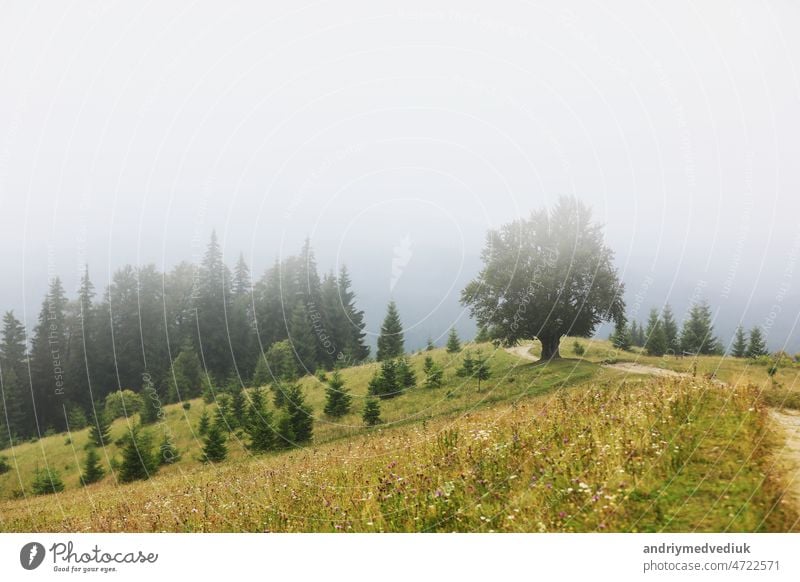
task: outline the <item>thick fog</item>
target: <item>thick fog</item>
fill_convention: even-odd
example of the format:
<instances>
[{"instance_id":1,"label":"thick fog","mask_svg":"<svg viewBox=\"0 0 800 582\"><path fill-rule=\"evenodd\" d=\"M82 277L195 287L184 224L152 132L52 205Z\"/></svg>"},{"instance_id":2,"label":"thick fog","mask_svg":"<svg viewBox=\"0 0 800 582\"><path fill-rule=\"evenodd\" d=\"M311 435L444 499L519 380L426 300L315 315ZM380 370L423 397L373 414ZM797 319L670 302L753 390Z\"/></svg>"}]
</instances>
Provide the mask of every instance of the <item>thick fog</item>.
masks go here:
<instances>
[{"instance_id":1,"label":"thick fog","mask_svg":"<svg viewBox=\"0 0 800 582\"><path fill-rule=\"evenodd\" d=\"M214 228L231 264L242 251L256 278L281 255L296 253L308 235L322 271L347 263L371 333L378 329L388 299L396 298L412 349L430 335L440 340L453 323L467 336L474 327L458 301L460 289L478 272L485 231L571 193L594 208L627 287L628 310L639 319L668 300L680 317L691 300L704 296L716 311L716 332L726 344L736 324L764 326L771 349L799 350L800 270L800 76L798 72L800 6L790 2L614 2L610 3L512 2L490 5L483 2L229 2L112 3L92 2L5 5L0 23L0 310L11 309L32 326L51 275L60 274L72 296L84 262L101 290L119 265L152 263L165 270L182 260L199 260Z\"/></svg>"}]
</instances>

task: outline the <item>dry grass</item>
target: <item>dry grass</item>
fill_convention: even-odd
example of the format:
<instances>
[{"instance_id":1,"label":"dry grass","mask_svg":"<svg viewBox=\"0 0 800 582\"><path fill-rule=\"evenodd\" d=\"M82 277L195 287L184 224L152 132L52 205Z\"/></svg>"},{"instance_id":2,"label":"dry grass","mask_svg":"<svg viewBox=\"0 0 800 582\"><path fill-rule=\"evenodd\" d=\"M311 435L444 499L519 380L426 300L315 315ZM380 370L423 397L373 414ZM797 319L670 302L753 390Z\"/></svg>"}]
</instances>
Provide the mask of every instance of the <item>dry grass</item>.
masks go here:
<instances>
[{"instance_id":1,"label":"dry grass","mask_svg":"<svg viewBox=\"0 0 800 582\"><path fill-rule=\"evenodd\" d=\"M797 518L780 500L775 484L762 472L771 441L765 411L754 388L723 388L707 381L643 378L623 383L611 380L589 382L580 388L399 427L380 429L305 450L239 461L119 487L106 483L51 496L0 504L1 527L6 531L563 531L787 531Z\"/></svg>"}]
</instances>

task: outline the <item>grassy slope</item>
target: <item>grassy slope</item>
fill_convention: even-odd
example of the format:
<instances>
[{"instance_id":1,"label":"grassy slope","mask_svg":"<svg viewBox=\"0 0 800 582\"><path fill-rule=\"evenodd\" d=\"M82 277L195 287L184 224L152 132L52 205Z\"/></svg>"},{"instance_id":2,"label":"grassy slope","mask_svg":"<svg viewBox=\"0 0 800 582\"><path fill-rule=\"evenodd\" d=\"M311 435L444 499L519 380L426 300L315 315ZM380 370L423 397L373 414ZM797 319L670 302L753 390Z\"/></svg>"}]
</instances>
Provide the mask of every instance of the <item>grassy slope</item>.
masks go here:
<instances>
[{"instance_id":1,"label":"grassy slope","mask_svg":"<svg viewBox=\"0 0 800 582\"><path fill-rule=\"evenodd\" d=\"M487 344L470 348L491 356L492 377L478 394L475 381L458 378L455 373L461 362L461 356L453 356L440 349L412 356L411 361L417 372L419 386L400 397L381 402L381 415L387 425L416 422L443 414L466 410L504 400L545 393L551 389L583 382L598 372L597 367L585 362L563 361L548 367L536 366ZM80 472L89 438L87 429L71 433L50 436L0 452L7 457L12 470L0 476L0 499L20 496L22 491L28 493L35 469L46 465L59 471L67 489L80 489ZM304 378L301 383L315 415L314 442L318 444L361 433L364 429L361 415L369 381L379 364L369 364L344 370L342 374L353 395L353 413L334 421L322 415L325 399L325 385L313 377ZM166 426L183 458L175 465L162 468L159 474L177 473L197 466L203 439L195 432L204 407L212 417L216 405L206 406L202 399L194 399L188 411L176 404L164 406ZM429 390L422 387L422 367L425 355L430 355L445 368L445 383L440 389ZM229 442L229 460L239 460L252 456L245 448L246 442L233 434ZM115 420L111 431L112 441L122 437L139 419L135 418ZM113 443L104 450L106 472L110 473L108 464L111 459L121 457L119 447ZM165 425L157 424L150 427L156 444L160 441ZM112 481L113 477L108 475L105 481Z\"/></svg>"},{"instance_id":2,"label":"grassy slope","mask_svg":"<svg viewBox=\"0 0 800 582\"><path fill-rule=\"evenodd\" d=\"M452 531L657 531L720 531L789 530L797 517L779 502L768 456L771 439L757 390L740 386L728 390L701 380L659 380L644 376L629 376L572 359L541 367L483 345L484 354L492 351L493 376L481 394L453 374L458 363L440 349L432 355L448 368L446 386L436 390L418 389L381 405L387 425L378 430L363 430L357 412L334 425L317 418L313 449L251 458L244 448L231 442L231 461L206 469L195 461L200 446L191 433L204 406L197 400L187 412L177 406L167 407L167 420L184 458L151 481L118 487L112 477L82 490L77 484L76 457L82 460L86 431L72 435L75 445L66 445L64 434L15 448L23 484L44 456L66 476L66 493L0 503L0 530L105 531ZM344 371L359 410L374 365ZM317 412L323 407L324 389L314 378L304 380L309 401ZM608 359L608 343L581 341L588 346L587 360ZM14 470L0 478L4 491L20 487ZM124 421L115 423L114 437L124 433ZM414 365L420 370L423 356L414 356ZM575 390L549 392L563 386L575 386ZM572 340L564 344L565 355L570 355Z\"/></svg>"}]
</instances>

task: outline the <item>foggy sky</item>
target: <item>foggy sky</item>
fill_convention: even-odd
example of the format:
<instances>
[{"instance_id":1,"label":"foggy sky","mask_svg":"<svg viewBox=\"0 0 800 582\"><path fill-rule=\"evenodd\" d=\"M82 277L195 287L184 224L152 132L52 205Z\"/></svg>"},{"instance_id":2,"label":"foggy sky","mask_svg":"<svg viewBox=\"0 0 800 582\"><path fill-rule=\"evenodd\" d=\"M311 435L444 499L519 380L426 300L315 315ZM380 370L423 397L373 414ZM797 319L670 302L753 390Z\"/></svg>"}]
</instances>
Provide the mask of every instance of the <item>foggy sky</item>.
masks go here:
<instances>
[{"instance_id":1,"label":"foggy sky","mask_svg":"<svg viewBox=\"0 0 800 582\"><path fill-rule=\"evenodd\" d=\"M181 260L199 260L212 229L216 229L230 263L243 251L257 278L277 257L297 251L304 237L310 237L323 271L347 262L371 332L377 331L388 298L397 299L412 347L456 324L465 334L473 328L458 303L458 292L477 272L485 231L570 193L589 204L602 224L626 286L629 308L642 321L650 308L670 301L680 317L692 298L705 297L718 312L717 329L725 342L737 322L767 327L770 347L800 350L798 335L800 228L800 144L799 7L791 2L613 3L511 2L499 4L469 2L315 2L223 3L198 2L118 3L97 2L5 4L0 22L0 309L12 309L32 326L50 275L60 274L72 296L83 264L88 262L95 285L101 290L119 265L152 263L165 270Z\"/></svg>"}]
</instances>

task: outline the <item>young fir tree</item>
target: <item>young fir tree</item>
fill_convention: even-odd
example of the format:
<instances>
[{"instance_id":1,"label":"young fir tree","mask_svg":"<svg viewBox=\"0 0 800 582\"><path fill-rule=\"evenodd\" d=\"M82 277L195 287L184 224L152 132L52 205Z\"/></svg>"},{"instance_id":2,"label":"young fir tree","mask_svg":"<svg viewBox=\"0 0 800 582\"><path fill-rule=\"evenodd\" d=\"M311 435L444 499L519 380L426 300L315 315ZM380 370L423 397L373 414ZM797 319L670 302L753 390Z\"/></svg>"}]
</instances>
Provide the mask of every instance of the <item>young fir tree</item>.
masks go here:
<instances>
[{"instance_id":1,"label":"young fir tree","mask_svg":"<svg viewBox=\"0 0 800 582\"><path fill-rule=\"evenodd\" d=\"M470 377L474 374L475 360L470 352L466 351L464 355L461 367L457 370L456 374L460 377Z\"/></svg>"},{"instance_id":2,"label":"young fir tree","mask_svg":"<svg viewBox=\"0 0 800 582\"><path fill-rule=\"evenodd\" d=\"M634 320L629 323L628 332L631 343L632 346L643 347L643 346L639 344L639 336L638 338L639 331L639 327L637 322Z\"/></svg>"},{"instance_id":3,"label":"young fir tree","mask_svg":"<svg viewBox=\"0 0 800 582\"><path fill-rule=\"evenodd\" d=\"M614 347L620 350L626 351L630 350L631 344L631 339L629 329L623 320L620 320L616 322L614 331L611 336L611 342Z\"/></svg>"},{"instance_id":4,"label":"young fir tree","mask_svg":"<svg viewBox=\"0 0 800 582\"><path fill-rule=\"evenodd\" d=\"M104 408L98 402L95 406L95 415L94 422L90 423L89 438L91 443L97 447L103 447L111 443L110 438L111 421L109 415Z\"/></svg>"},{"instance_id":5,"label":"young fir tree","mask_svg":"<svg viewBox=\"0 0 800 582\"><path fill-rule=\"evenodd\" d=\"M403 330L395 301L390 301L387 308L387 313L381 328L380 335L377 342L377 360L380 361L390 360L402 356L405 352L404 343Z\"/></svg>"},{"instance_id":6,"label":"young fir tree","mask_svg":"<svg viewBox=\"0 0 800 582\"><path fill-rule=\"evenodd\" d=\"M403 357L398 359L396 366L397 374L400 385L403 389L415 388L417 381L416 374L407 358Z\"/></svg>"},{"instance_id":7,"label":"young fir tree","mask_svg":"<svg viewBox=\"0 0 800 582\"><path fill-rule=\"evenodd\" d=\"M748 341L743 328L740 324L736 330L733 343L731 349L731 356L738 358L743 358L747 356Z\"/></svg>"},{"instance_id":8,"label":"young fir tree","mask_svg":"<svg viewBox=\"0 0 800 582\"><path fill-rule=\"evenodd\" d=\"M32 490L35 495L45 495L60 492L64 490L64 485L59 473L53 468L49 468L39 469L38 466L34 473L34 478L32 484Z\"/></svg>"},{"instance_id":9,"label":"young fir tree","mask_svg":"<svg viewBox=\"0 0 800 582\"><path fill-rule=\"evenodd\" d=\"M126 435L122 453L122 460L119 472L119 478L121 482L128 482L148 479L158 471L158 459L153 453L151 436L148 432L142 431L140 426L136 426Z\"/></svg>"},{"instance_id":10,"label":"young fir tree","mask_svg":"<svg viewBox=\"0 0 800 582\"><path fill-rule=\"evenodd\" d=\"M338 418L347 414L350 410L352 398L345 386L344 382L339 371L335 370L328 381L326 389L326 403L323 411L328 415L334 418Z\"/></svg>"},{"instance_id":11,"label":"young fir tree","mask_svg":"<svg viewBox=\"0 0 800 582\"><path fill-rule=\"evenodd\" d=\"M671 308L668 303L664 308L661 319L663 325L666 343L666 352L674 355L680 353L680 346L678 326Z\"/></svg>"},{"instance_id":12,"label":"young fir tree","mask_svg":"<svg viewBox=\"0 0 800 582\"><path fill-rule=\"evenodd\" d=\"M140 421L143 425L155 423L162 411L162 408L159 396L155 388L152 383L148 382L142 389L142 406L140 412Z\"/></svg>"},{"instance_id":13,"label":"young fir tree","mask_svg":"<svg viewBox=\"0 0 800 582\"><path fill-rule=\"evenodd\" d=\"M179 451L175 445L171 435L168 430L165 430L158 451L158 463L161 465L167 465L176 463L180 460L181 456Z\"/></svg>"},{"instance_id":14,"label":"young fir tree","mask_svg":"<svg viewBox=\"0 0 800 582\"><path fill-rule=\"evenodd\" d=\"M210 418L206 409L204 408L200 418L197 431L199 435L203 436L206 435L210 427Z\"/></svg>"},{"instance_id":15,"label":"young fir tree","mask_svg":"<svg viewBox=\"0 0 800 582\"><path fill-rule=\"evenodd\" d=\"M440 388L443 382L444 372L442 367L434 363L429 369L425 371L425 379L424 384L426 388Z\"/></svg>"},{"instance_id":16,"label":"young fir tree","mask_svg":"<svg viewBox=\"0 0 800 582\"><path fill-rule=\"evenodd\" d=\"M228 394L221 394L217 399L218 405L215 414L214 424L218 425L227 432L234 430L238 425L233 413L231 396Z\"/></svg>"},{"instance_id":17,"label":"young fir tree","mask_svg":"<svg viewBox=\"0 0 800 582\"><path fill-rule=\"evenodd\" d=\"M754 358L768 354L765 341L760 327L757 326L752 328L749 335L749 341L747 349L747 357Z\"/></svg>"},{"instance_id":18,"label":"young fir tree","mask_svg":"<svg viewBox=\"0 0 800 582\"><path fill-rule=\"evenodd\" d=\"M374 426L382 422L380 415L380 404L378 400L374 398L367 398L366 400L362 418L366 426Z\"/></svg>"},{"instance_id":19,"label":"young fir tree","mask_svg":"<svg viewBox=\"0 0 800 582\"><path fill-rule=\"evenodd\" d=\"M384 360L381 365L381 369L377 371L369 383L368 394L384 399L392 398L397 396L402 393L402 385L398 373L397 360Z\"/></svg>"},{"instance_id":20,"label":"young fir tree","mask_svg":"<svg viewBox=\"0 0 800 582\"><path fill-rule=\"evenodd\" d=\"M261 390L257 387L251 395L250 404L246 429L250 439L249 449L258 453L272 450L277 447L275 441L276 437L275 430L272 424L272 414L267 408Z\"/></svg>"},{"instance_id":21,"label":"young fir tree","mask_svg":"<svg viewBox=\"0 0 800 582\"><path fill-rule=\"evenodd\" d=\"M246 423L247 401L243 388L238 378L232 377L229 381L227 391L231 396L231 414L236 428L244 427Z\"/></svg>"},{"instance_id":22,"label":"young fir tree","mask_svg":"<svg viewBox=\"0 0 800 582\"><path fill-rule=\"evenodd\" d=\"M479 353L475 359L473 365L473 371L472 375L477 379L477 391L481 392L481 382L489 379L491 372L488 363L488 359L484 357Z\"/></svg>"},{"instance_id":23,"label":"young fir tree","mask_svg":"<svg viewBox=\"0 0 800 582\"><path fill-rule=\"evenodd\" d=\"M428 351L433 351L435 348L432 338L428 337L425 350Z\"/></svg>"},{"instance_id":24,"label":"young fir tree","mask_svg":"<svg viewBox=\"0 0 800 582\"><path fill-rule=\"evenodd\" d=\"M286 409L290 419L295 441L297 443L302 443L310 441L313 435L313 419L311 407L306 404L304 395L299 385L291 385L287 391L286 396Z\"/></svg>"},{"instance_id":25,"label":"young fir tree","mask_svg":"<svg viewBox=\"0 0 800 582\"><path fill-rule=\"evenodd\" d=\"M667 339L663 323L660 318L658 312L654 307L650 313L646 330L646 336L645 349L648 355L655 356L663 356L666 352L668 347L667 343Z\"/></svg>"},{"instance_id":26,"label":"young fir tree","mask_svg":"<svg viewBox=\"0 0 800 582\"><path fill-rule=\"evenodd\" d=\"M446 346L446 351L449 353L458 353L461 349L461 344L455 328L451 328L449 334Z\"/></svg>"},{"instance_id":27,"label":"young fir tree","mask_svg":"<svg viewBox=\"0 0 800 582\"><path fill-rule=\"evenodd\" d=\"M693 305L690 310L689 315L682 328L680 340L681 350L686 353L702 355L714 354L718 352L718 343L713 334L713 330L711 310L707 303L700 302Z\"/></svg>"},{"instance_id":28,"label":"young fir tree","mask_svg":"<svg viewBox=\"0 0 800 582\"><path fill-rule=\"evenodd\" d=\"M295 435L294 433L292 419L286 411L280 411L276 420L274 432L275 436L275 448L280 449L287 449L293 447L295 442Z\"/></svg>"},{"instance_id":29,"label":"young fir tree","mask_svg":"<svg viewBox=\"0 0 800 582\"><path fill-rule=\"evenodd\" d=\"M81 477L81 481L85 486L99 481L103 478L105 473L100 462L100 458L95 447L89 447L85 461Z\"/></svg>"},{"instance_id":30,"label":"young fir tree","mask_svg":"<svg viewBox=\"0 0 800 582\"><path fill-rule=\"evenodd\" d=\"M215 422L210 427L205 437L201 461L205 463L215 463L223 461L226 459L228 451L227 450L225 429L219 423Z\"/></svg>"}]
</instances>

